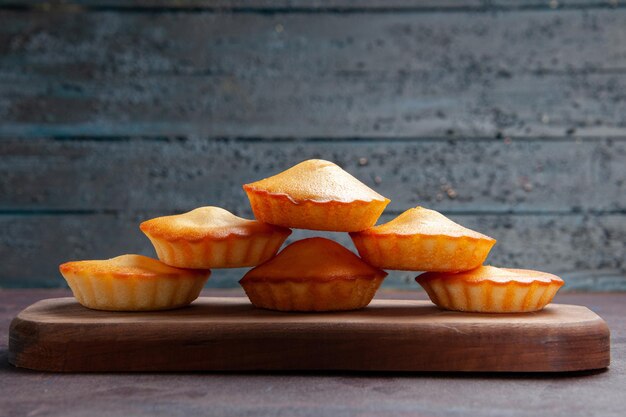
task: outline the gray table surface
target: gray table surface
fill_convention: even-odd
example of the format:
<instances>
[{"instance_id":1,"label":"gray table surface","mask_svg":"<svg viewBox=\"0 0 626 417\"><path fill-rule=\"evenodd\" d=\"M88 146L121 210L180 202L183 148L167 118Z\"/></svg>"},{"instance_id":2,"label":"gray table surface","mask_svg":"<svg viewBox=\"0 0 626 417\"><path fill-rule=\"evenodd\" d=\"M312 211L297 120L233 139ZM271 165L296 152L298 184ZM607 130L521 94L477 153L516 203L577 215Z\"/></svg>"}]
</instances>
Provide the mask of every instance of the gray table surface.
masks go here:
<instances>
[{"instance_id":1,"label":"gray table surface","mask_svg":"<svg viewBox=\"0 0 626 417\"><path fill-rule=\"evenodd\" d=\"M377 373L373 374L339 373L237 373L59 374L36 372L15 368L7 363L8 330L11 319L22 309L40 299L69 295L65 290L0 290L0 416L140 416L183 416L202 415L225 416L378 416L382 415L443 416L623 416L625 412L626 366L626 294L560 294L556 302L585 305L599 314L608 322L612 332L612 364L606 371L560 374L421 374ZM382 291L378 298L425 298L421 293ZM212 290L203 295L242 295L238 290Z\"/></svg>"}]
</instances>

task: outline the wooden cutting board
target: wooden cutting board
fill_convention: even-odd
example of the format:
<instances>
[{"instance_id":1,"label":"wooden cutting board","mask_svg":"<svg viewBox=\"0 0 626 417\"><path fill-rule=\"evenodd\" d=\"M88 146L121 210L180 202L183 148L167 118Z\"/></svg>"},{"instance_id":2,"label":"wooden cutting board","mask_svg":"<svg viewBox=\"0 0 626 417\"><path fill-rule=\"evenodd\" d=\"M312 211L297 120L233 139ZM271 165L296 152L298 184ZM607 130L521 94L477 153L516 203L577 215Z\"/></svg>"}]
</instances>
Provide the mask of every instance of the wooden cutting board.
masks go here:
<instances>
[{"instance_id":1,"label":"wooden cutting board","mask_svg":"<svg viewBox=\"0 0 626 417\"><path fill-rule=\"evenodd\" d=\"M280 313L253 308L246 298L200 298L189 307L172 311L145 313L119 313L94 311L82 307L72 297L38 301L20 313L11 324L9 346L9 361L16 366L38 370L67 372L178 371L269 371L302 370L399 371L468 371L557 372L606 368L610 360L609 328L600 317L585 307L570 305L551 305L541 312L521 314L479 314L442 311L426 301L374 300L366 310L332 313Z\"/></svg>"}]
</instances>

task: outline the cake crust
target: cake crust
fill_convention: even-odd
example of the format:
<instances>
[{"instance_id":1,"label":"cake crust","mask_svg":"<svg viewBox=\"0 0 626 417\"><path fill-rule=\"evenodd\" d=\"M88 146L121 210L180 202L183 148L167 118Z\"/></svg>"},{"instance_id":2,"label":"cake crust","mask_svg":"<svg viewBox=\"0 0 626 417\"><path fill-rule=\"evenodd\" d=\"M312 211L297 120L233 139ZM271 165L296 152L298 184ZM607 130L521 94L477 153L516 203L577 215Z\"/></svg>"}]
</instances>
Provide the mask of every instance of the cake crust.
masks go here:
<instances>
[{"instance_id":1,"label":"cake crust","mask_svg":"<svg viewBox=\"0 0 626 417\"><path fill-rule=\"evenodd\" d=\"M482 266L473 270L456 273L434 272L428 272L420 275L415 279L426 291L433 302L439 307L450 310L490 313L516 313L536 311L540 310L550 303L558 290L564 285L564 281L556 275L538 271L523 269L497 268L492 266Z\"/></svg>"},{"instance_id":2,"label":"cake crust","mask_svg":"<svg viewBox=\"0 0 626 417\"><path fill-rule=\"evenodd\" d=\"M284 311L317 311L350 310L365 307L371 300L387 273L367 264L352 252L335 242L322 238L309 238L292 243L271 260L249 271L240 282L253 305L262 308Z\"/></svg>"},{"instance_id":3,"label":"cake crust","mask_svg":"<svg viewBox=\"0 0 626 417\"><path fill-rule=\"evenodd\" d=\"M68 262L60 265L59 269L79 303L88 308L99 310L116 311L147 311L171 309L186 306L196 299L210 275L210 270L194 270L174 268L154 259L145 256L128 254L105 260L89 260Z\"/></svg>"},{"instance_id":4,"label":"cake crust","mask_svg":"<svg viewBox=\"0 0 626 417\"><path fill-rule=\"evenodd\" d=\"M206 239L218 240L227 239L232 236L248 237L260 234L267 234L280 233L287 236L292 232L287 229L258 221L239 217L222 208L213 206L205 206L180 214L159 217L145 221L140 224L140 229L145 233L155 237L172 241L180 240L195 241Z\"/></svg>"},{"instance_id":5,"label":"cake crust","mask_svg":"<svg viewBox=\"0 0 626 417\"><path fill-rule=\"evenodd\" d=\"M348 232L362 230L372 226L380 216L390 200L382 196L332 162L321 160L308 160L274 176L243 186L251 204L255 217L263 222L288 227L317 230L340 231Z\"/></svg>"},{"instance_id":6,"label":"cake crust","mask_svg":"<svg viewBox=\"0 0 626 417\"><path fill-rule=\"evenodd\" d=\"M318 159L310 159L302 162L278 174L243 186L246 191L264 192L273 196L285 196L294 203L309 201L321 203L335 202L339 203L366 202L378 201L383 202L389 202L389 200L367 186L337 165L329 161Z\"/></svg>"},{"instance_id":7,"label":"cake crust","mask_svg":"<svg viewBox=\"0 0 626 417\"><path fill-rule=\"evenodd\" d=\"M485 235L459 225L438 212L421 207L417 207L408 210L387 223L358 232L349 233L361 257L371 265L385 269L421 271L448 271L455 272L476 268L485 261L496 240Z\"/></svg>"},{"instance_id":8,"label":"cake crust","mask_svg":"<svg viewBox=\"0 0 626 417\"><path fill-rule=\"evenodd\" d=\"M217 207L208 206L199 208L183 214L160 217L143 222L139 227L153 244L160 260L165 263L176 267L204 269L244 267L255 266L269 259L275 255L286 239L292 233L290 229L236 216L224 209Z\"/></svg>"}]
</instances>

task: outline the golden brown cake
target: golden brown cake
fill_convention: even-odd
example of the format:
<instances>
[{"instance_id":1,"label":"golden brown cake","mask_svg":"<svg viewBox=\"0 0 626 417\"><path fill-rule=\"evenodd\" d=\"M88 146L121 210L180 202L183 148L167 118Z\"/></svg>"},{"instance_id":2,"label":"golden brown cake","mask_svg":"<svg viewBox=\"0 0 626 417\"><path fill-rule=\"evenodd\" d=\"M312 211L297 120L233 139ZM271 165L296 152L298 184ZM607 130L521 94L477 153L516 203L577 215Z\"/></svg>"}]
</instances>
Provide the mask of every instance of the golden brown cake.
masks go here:
<instances>
[{"instance_id":1,"label":"golden brown cake","mask_svg":"<svg viewBox=\"0 0 626 417\"><path fill-rule=\"evenodd\" d=\"M249 198L254 215L258 220L268 223L293 228L347 232L363 230L374 225L390 200L377 193L332 162L314 159L305 161L277 175L243 186Z\"/></svg>"},{"instance_id":2,"label":"golden brown cake","mask_svg":"<svg viewBox=\"0 0 626 417\"><path fill-rule=\"evenodd\" d=\"M210 274L209 270L188 270L175 268L151 258L139 255L123 255L107 260L88 260L63 263L59 269L79 303L90 309L116 311L143 311L171 309L186 306L198 297Z\"/></svg>"},{"instance_id":3,"label":"golden brown cake","mask_svg":"<svg viewBox=\"0 0 626 417\"><path fill-rule=\"evenodd\" d=\"M443 309L473 312L492 313L509 313L528 312L540 310L550 303L559 289L564 283L562 279L552 274L531 270L499 268L491 266L482 266L472 270L458 273L428 272L420 275L415 279L426 291L433 302Z\"/></svg>"},{"instance_id":4,"label":"golden brown cake","mask_svg":"<svg viewBox=\"0 0 626 417\"><path fill-rule=\"evenodd\" d=\"M336 242L322 238L308 238L290 244L274 258L248 272L240 282L253 305L262 308L284 311L319 311L350 310L362 308L368 305L387 273L368 265L353 253Z\"/></svg>"},{"instance_id":5,"label":"golden brown cake","mask_svg":"<svg viewBox=\"0 0 626 417\"><path fill-rule=\"evenodd\" d=\"M360 232L349 233L361 257L369 264L384 269L422 271L461 271L476 268L484 262L496 240L457 224L438 212L421 207L417 207L408 210L389 222Z\"/></svg>"},{"instance_id":6,"label":"golden brown cake","mask_svg":"<svg viewBox=\"0 0 626 417\"><path fill-rule=\"evenodd\" d=\"M151 241L161 261L174 267L200 269L246 267L258 265L274 256L291 232L289 229L239 217L221 208L208 206L199 208L183 214L160 217L143 222L139 227Z\"/></svg>"}]
</instances>

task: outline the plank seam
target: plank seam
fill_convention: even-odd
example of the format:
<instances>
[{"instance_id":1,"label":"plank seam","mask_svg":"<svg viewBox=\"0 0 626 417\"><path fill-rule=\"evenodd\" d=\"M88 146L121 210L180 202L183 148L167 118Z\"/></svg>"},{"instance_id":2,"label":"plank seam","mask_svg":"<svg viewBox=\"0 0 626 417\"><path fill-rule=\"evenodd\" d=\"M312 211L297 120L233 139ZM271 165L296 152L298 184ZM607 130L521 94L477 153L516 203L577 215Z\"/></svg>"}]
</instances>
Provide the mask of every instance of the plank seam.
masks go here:
<instances>
[{"instance_id":1,"label":"plank seam","mask_svg":"<svg viewBox=\"0 0 626 417\"><path fill-rule=\"evenodd\" d=\"M354 7L348 6L313 6L307 7L303 6L283 7L261 6L254 7L246 6L215 6L210 4L189 6L185 5L173 6L99 5L85 5L77 3L40 3L28 4L13 1L0 3L0 11L30 12L43 11L57 11L78 12L83 11L156 14L167 13L205 13L228 14L259 14L264 15L297 14L384 14L404 13L420 14L443 13L485 13L531 11L538 11L555 12L561 10L583 10L622 9L626 8L626 4L609 1L602 3L593 2L573 4L561 4L549 2L542 4L534 4L507 6L489 4L473 6L452 6L448 7L426 6L421 7L417 6L372 6L368 7L358 6Z\"/></svg>"},{"instance_id":2,"label":"plank seam","mask_svg":"<svg viewBox=\"0 0 626 417\"><path fill-rule=\"evenodd\" d=\"M143 135L139 136L127 135L104 135L100 136L88 135L48 135L43 137L39 136L19 135L10 135L3 136L0 132L0 143L19 140L26 140L82 142L128 142L135 141L158 142L186 142L192 140L198 140L211 142L242 143L347 143L355 142L374 143L390 143L397 142L401 143L440 142L502 142L506 144L511 144L517 141L524 142L561 142L574 143L594 141L626 141L626 136L590 136L586 135L544 136L525 136L507 135L503 133L498 133L493 136L463 136L452 134L444 136L390 137L379 136L373 137L362 136L322 137L282 137L236 136L154 135Z\"/></svg>"}]
</instances>

